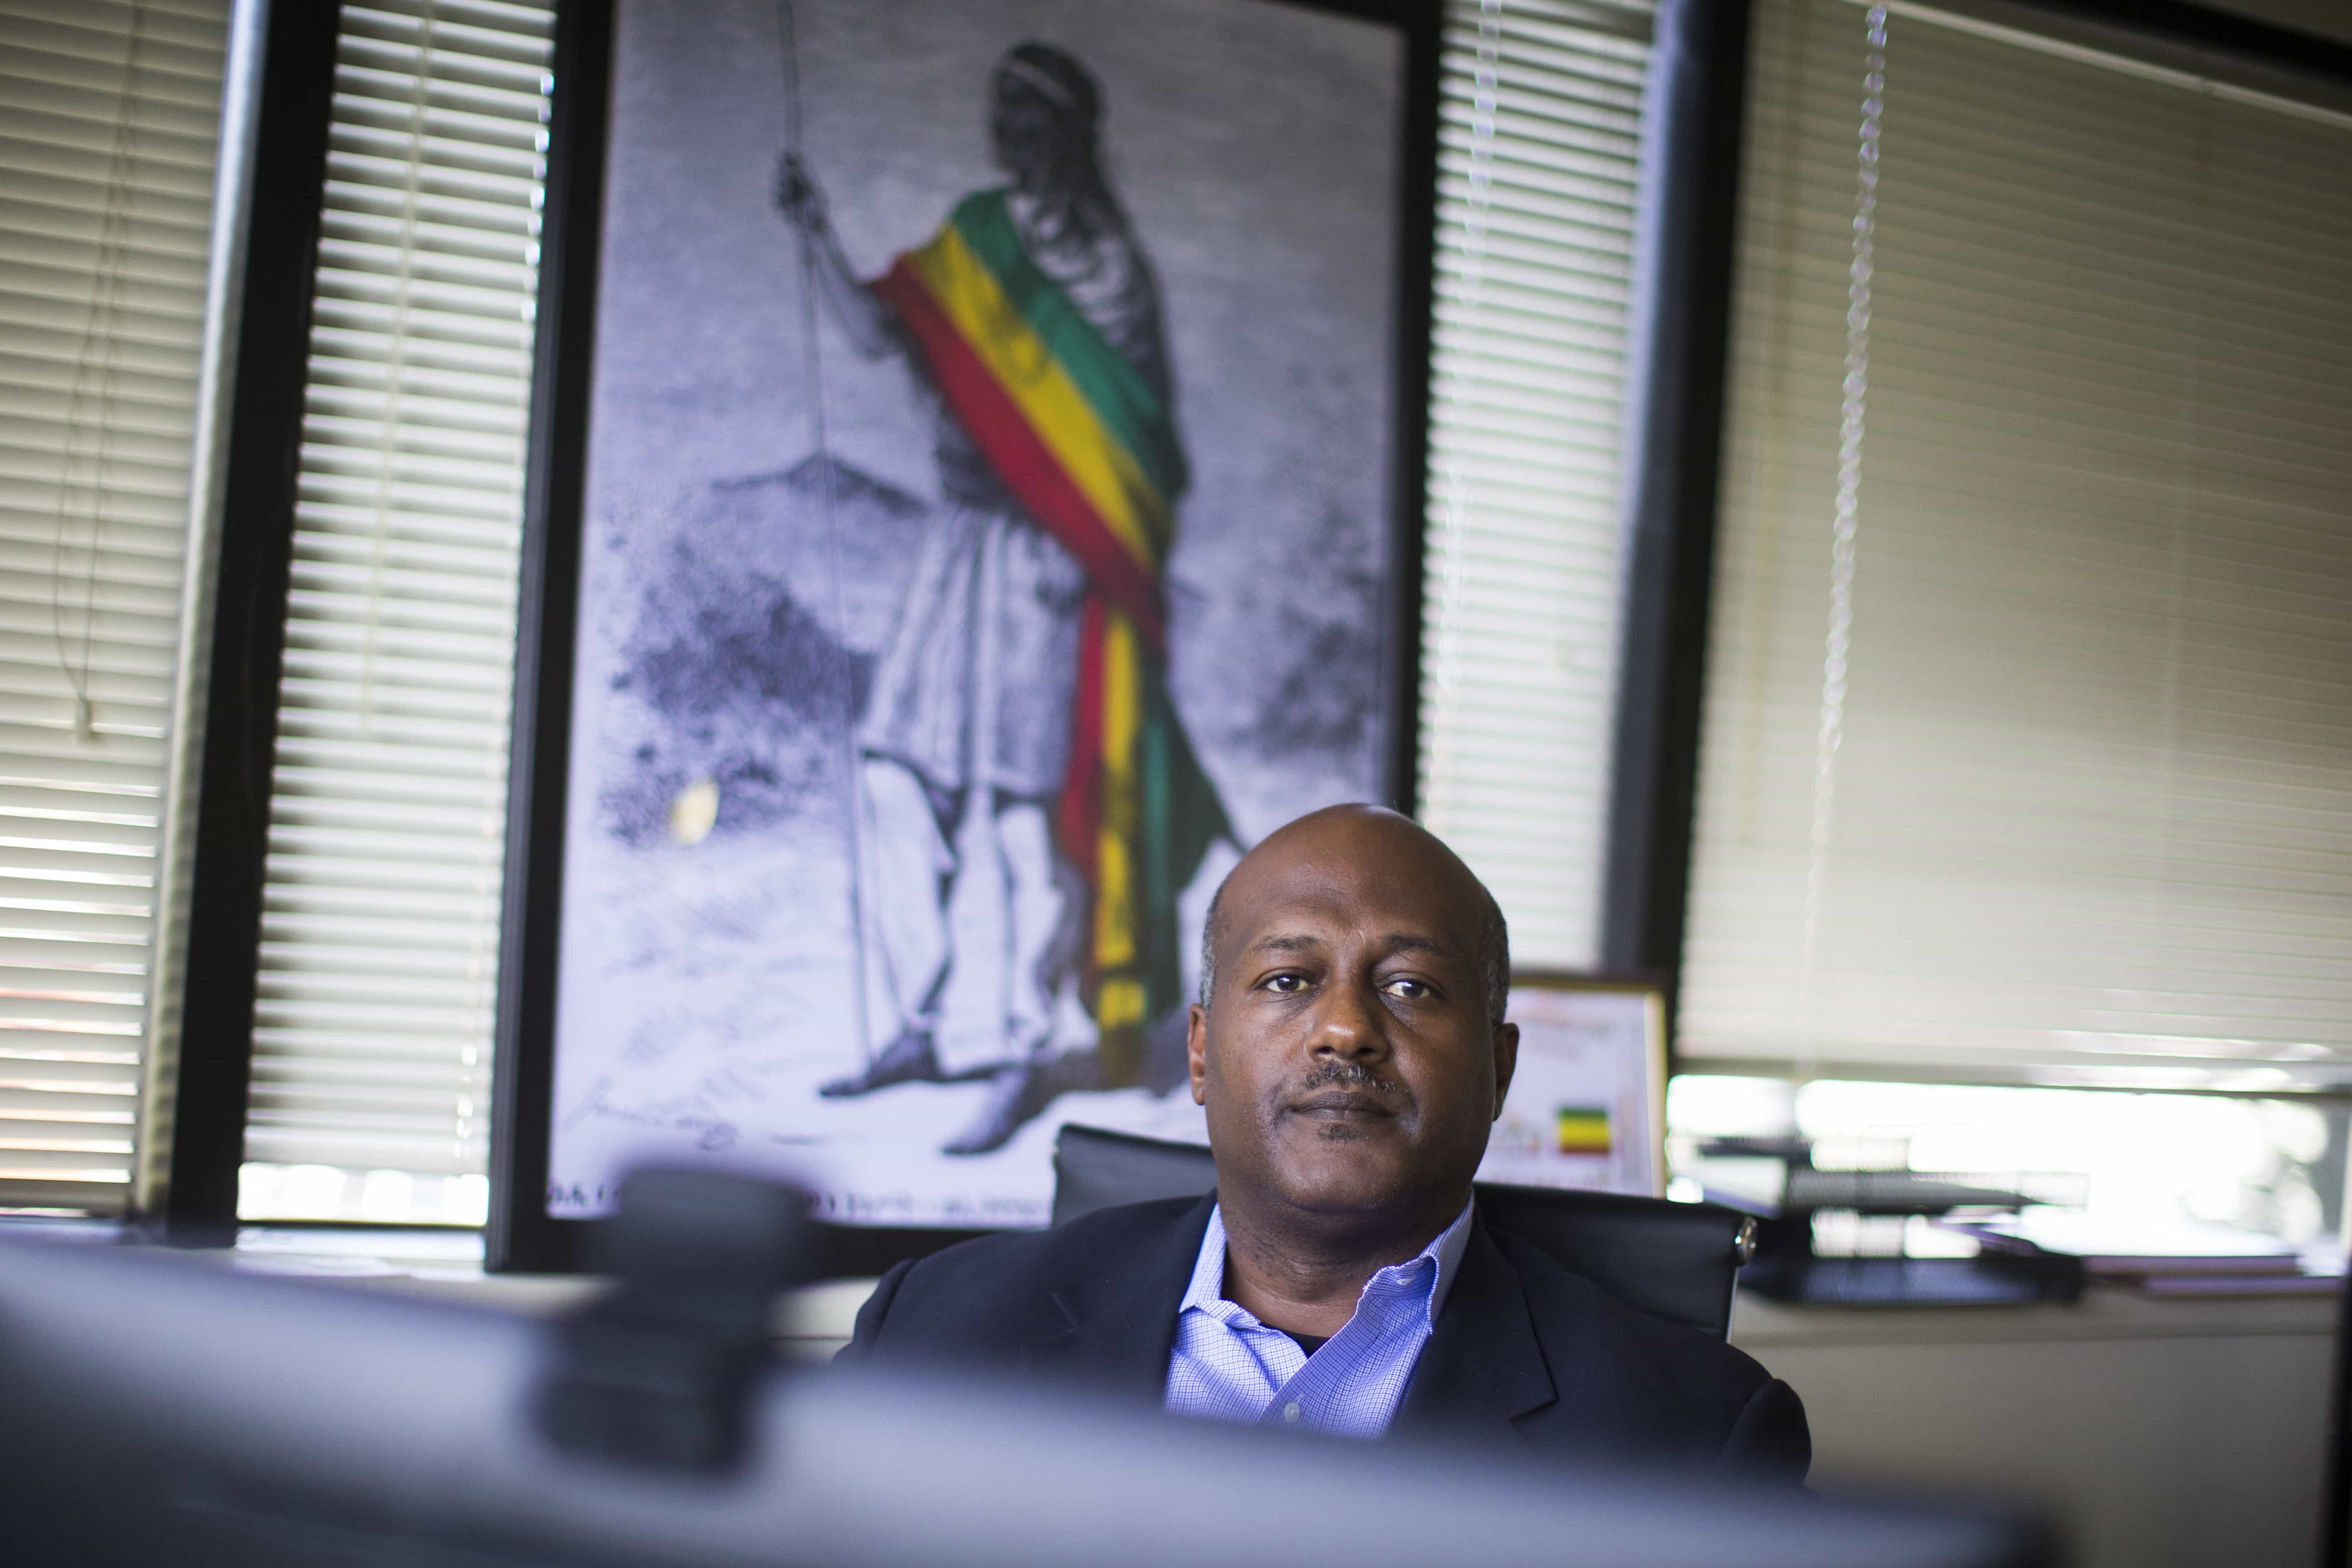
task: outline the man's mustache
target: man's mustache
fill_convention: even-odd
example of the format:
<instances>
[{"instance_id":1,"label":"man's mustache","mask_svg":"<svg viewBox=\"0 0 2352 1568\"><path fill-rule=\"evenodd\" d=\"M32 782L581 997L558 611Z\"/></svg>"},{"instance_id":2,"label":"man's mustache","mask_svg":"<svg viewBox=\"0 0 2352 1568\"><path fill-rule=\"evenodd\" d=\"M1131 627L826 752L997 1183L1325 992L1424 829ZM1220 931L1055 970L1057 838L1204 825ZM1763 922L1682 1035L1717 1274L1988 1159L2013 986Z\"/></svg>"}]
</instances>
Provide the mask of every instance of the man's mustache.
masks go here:
<instances>
[{"instance_id":1,"label":"man's mustache","mask_svg":"<svg viewBox=\"0 0 2352 1568\"><path fill-rule=\"evenodd\" d=\"M1409 1100L1411 1097L1402 1084L1380 1074L1375 1068L1360 1062L1331 1059L1311 1069L1294 1085L1292 1093L1300 1094L1325 1088L1361 1089Z\"/></svg>"}]
</instances>

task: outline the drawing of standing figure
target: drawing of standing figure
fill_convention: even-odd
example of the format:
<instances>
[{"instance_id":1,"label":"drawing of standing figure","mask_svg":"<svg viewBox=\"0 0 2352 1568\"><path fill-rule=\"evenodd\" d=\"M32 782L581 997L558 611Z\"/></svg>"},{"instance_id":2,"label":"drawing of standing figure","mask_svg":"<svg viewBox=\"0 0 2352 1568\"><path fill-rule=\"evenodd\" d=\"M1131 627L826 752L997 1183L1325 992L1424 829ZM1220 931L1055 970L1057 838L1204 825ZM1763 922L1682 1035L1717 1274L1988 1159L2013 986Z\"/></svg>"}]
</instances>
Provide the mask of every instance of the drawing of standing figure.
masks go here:
<instances>
[{"instance_id":1,"label":"drawing of standing figure","mask_svg":"<svg viewBox=\"0 0 2352 1568\"><path fill-rule=\"evenodd\" d=\"M1062 49L1026 42L1005 54L992 76L990 135L1007 184L964 197L935 237L863 282L845 257L813 173L788 153L777 175L776 205L810 247L819 297L865 359L907 359L933 405L941 506L918 561L857 736L866 994L886 1041L866 1068L820 1091L838 1099L908 1082L990 1079L988 1102L945 1152L972 1155L999 1148L1062 1091L1138 1084L1147 1030L1183 1006L1176 900L1213 843L1233 837L1215 788L1201 768L1168 694L1163 572L1186 479L1157 283L1147 257L1100 164L1101 92L1090 73ZM941 999L957 963L1003 964L1003 1032L980 1060L940 1031ZM951 913L966 846L992 845L1003 899L994 952L956 952ZM1055 996L1072 983L1097 1028L1091 1049L1055 1051Z\"/></svg>"}]
</instances>

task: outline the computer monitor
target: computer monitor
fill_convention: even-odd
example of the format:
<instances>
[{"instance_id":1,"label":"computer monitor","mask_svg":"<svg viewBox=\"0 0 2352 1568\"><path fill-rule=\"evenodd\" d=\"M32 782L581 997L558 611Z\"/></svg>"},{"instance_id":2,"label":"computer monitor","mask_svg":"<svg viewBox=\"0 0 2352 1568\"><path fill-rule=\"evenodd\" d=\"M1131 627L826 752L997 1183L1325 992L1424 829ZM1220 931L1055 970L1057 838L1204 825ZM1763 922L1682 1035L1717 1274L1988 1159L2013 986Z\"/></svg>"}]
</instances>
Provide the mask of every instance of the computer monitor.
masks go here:
<instances>
[{"instance_id":1,"label":"computer monitor","mask_svg":"<svg viewBox=\"0 0 2352 1568\"><path fill-rule=\"evenodd\" d=\"M545 1436L548 1385L564 1340L544 1321L313 1282L254 1277L184 1256L0 1237L0 1555L15 1568L236 1564L239 1568L323 1568L324 1564L617 1565L1075 1565L1540 1563L1551 1568L2002 1568L2046 1561L2035 1533L2001 1518L1539 1467L1519 1459L1236 1429L1111 1408L1041 1389L845 1370L765 1368L758 1373L739 1464L722 1474L659 1469L563 1452Z\"/></svg>"}]
</instances>

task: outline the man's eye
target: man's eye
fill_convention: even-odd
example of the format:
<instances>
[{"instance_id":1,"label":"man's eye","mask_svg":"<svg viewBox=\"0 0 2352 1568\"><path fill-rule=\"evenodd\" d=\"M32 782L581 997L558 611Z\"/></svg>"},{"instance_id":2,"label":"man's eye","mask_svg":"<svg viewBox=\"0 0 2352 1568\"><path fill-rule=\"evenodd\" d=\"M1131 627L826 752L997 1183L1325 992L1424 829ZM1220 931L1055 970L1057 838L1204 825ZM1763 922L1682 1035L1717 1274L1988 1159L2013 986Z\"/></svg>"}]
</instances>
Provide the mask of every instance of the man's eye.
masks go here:
<instances>
[{"instance_id":1,"label":"man's eye","mask_svg":"<svg viewBox=\"0 0 2352 1568\"><path fill-rule=\"evenodd\" d=\"M1279 994L1294 994L1304 989L1307 983L1304 976L1294 973L1282 973L1270 977L1265 984L1266 988Z\"/></svg>"},{"instance_id":2,"label":"man's eye","mask_svg":"<svg viewBox=\"0 0 2352 1568\"><path fill-rule=\"evenodd\" d=\"M1410 977L1396 977L1388 982L1388 988L1391 993L1411 999L1419 999L1432 994L1431 987L1424 982Z\"/></svg>"}]
</instances>

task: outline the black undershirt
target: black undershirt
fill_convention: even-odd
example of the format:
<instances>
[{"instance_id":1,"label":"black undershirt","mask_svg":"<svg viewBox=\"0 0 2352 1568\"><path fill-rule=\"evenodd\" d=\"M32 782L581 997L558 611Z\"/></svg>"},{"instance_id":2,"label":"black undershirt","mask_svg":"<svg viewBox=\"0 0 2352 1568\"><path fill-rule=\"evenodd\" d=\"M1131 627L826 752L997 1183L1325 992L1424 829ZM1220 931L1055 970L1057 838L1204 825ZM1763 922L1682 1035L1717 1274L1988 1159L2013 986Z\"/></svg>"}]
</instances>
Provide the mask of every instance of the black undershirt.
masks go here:
<instances>
[{"instance_id":1,"label":"black undershirt","mask_svg":"<svg viewBox=\"0 0 2352 1568\"><path fill-rule=\"evenodd\" d=\"M1300 1346L1310 1357L1320 1348L1328 1342L1328 1336L1318 1337L1285 1330L1284 1333Z\"/></svg>"}]
</instances>

